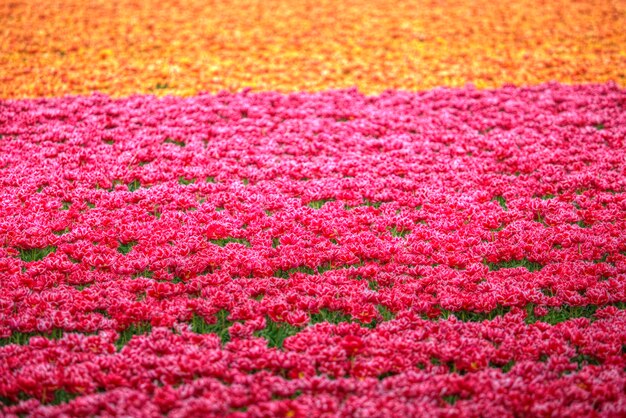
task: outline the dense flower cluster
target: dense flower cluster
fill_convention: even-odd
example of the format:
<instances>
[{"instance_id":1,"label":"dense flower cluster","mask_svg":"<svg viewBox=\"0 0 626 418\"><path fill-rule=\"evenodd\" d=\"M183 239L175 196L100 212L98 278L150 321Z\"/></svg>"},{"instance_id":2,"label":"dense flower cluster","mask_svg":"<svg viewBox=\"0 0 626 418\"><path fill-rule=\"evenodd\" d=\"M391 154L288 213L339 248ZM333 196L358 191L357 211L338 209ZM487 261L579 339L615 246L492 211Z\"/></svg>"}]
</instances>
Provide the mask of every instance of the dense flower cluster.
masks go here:
<instances>
[{"instance_id":1,"label":"dense flower cluster","mask_svg":"<svg viewBox=\"0 0 626 418\"><path fill-rule=\"evenodd\" d=\"M5 409L6 414L30 413L34 416L100 416L123 410L124 415L184 417L188 416L275 417L336 416L472 416L491 417L536 416L621 416L625 414L626 359L621 349L626 342L626 312L611 307L596 313L598 320L578 319L551 326L541 323L528 326L521 315L513 314L485 323L465 323L454 320L430 322L408 313L369 331L356 324L318 324L286 340L284 349L268 348L262 338L237 339L223 346L216 336L157 328L148 336L138 336L117 352L114 333L102 333L98 336L69 335L59 342L33 336L29 346L0 348L4 371L0 388L5 396L14 397L21 391L32 399ZM81 395L77 399L60 405L44 406L60 392Z\"/></svg>"},{"instance_id":2,"label":"dense flower cluster","mask_svg":"<svg viewBox=\"0 0 626 418\"><path fill-rule=\"evenodd\" d=\"M57 0L43 7L37 0L0 1L0 98L54 96L98 91L121 96L143 92L190 95L200 91L242 90L314 91L355 86L365 93L376 93L388 88L419 90L442 86L465 86L469 81L479 87L501 87L504 83L535 84L552 80L569 83L613 81L626 86L626 30L626 15L623 2L599 0L568 1L512 0L507 2L451 0L390 1L386 0L315 1L289 0L250 1L246 0L211 1L201 0L115 0L103 1Z\"/></svg>"},{"instance_id":3,"label":"dense flower cluster","mask_svg":"<svg viewBox=\"0 0 626 418\"><path fill-rule=\"evenodd\" d=\"M371 98L350 90L310 94L253 93L202 95L191 98L136 96L115 100L103 95L0 102L0 336L0 397L6 414L103 415L141 410L143 415L200 416L393 416L622 415L626 413L626 194L626 91L613 84L578 86L547 84L530 88L436 90L419 93L388 92Z\"/></svg>"}]
</instances>

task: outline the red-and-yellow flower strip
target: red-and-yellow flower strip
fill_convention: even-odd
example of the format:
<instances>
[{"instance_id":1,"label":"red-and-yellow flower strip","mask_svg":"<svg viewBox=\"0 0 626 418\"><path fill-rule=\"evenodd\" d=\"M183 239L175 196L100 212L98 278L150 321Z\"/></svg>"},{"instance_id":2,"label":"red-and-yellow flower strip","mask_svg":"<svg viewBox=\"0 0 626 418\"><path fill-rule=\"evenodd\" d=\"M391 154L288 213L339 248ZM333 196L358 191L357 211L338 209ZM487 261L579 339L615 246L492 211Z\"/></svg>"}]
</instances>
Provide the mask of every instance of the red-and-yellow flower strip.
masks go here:
<instances>
[{"instance_id":1,"label":"red-and-yellow flower strip","mask_svg":"<svg viewBox=\"0 0 626 418\"><path fill-rule=\"evenodd\" d=\"M389 417L626 416L626 175L625 4L621 2L512 1L504 5L483 1L345 1L58 1L43 6L29 0L0 3L0 280L0 416L282 417L337 416Z\"/></svg>"}]
</instances>

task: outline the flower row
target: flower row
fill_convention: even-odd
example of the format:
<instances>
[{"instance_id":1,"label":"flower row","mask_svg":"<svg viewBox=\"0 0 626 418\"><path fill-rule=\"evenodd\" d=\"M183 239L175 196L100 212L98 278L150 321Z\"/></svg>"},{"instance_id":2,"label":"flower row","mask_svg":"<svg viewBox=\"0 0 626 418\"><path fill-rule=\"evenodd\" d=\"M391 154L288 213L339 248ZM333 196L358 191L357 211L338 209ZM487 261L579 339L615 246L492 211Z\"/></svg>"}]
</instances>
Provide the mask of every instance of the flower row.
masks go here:
<instances>
[{"instance_id":1,"label":"flower row","mask_svg":"<svg viewBox=\"0 0 626 418\"><path fill-rule=\"evenodd\" d=\"M116 100L103 95L0 102L0 391L6 414L103 415L109 403L126 411L145 403L147 413L250 416L353 415L356 410L388 415L504 415L591 415L618 416L624 412L626 268L625 91L613 84L574 86L547 84L530 88L436 90L422 93L388 92L371 98L350 90L311 94L243 93L160 98L139 96ZM515 391L501 394L516 381Z\"/></svg>"},{"instance_id":2,"label":"flower row","mask_svg":"<svg viewBox=\"0 0 626 418\"><path fill-rule=\"evenodd\" d=\"M619 2L512 0L505 6L486 0L448 0L444 3L421 0L349 2L337 7L336 2L326 0L313 3L294 0L278 0L267 7L252 5L247 0L229 0L208 4L203 0L159 0L100 2L60 0L42 10L37 0L24 0L19 2L4 2L0 7L3 30L0 34L0 97L32 97L86 94L96 91L123 96L141 93L189 95L204 91L254 89L260 91L315 91L356 86L366 93L376 93L387 89L420 90L446 86L462 87L469 82L481 87L499 87L506 83L525 85L555 80L565 83L577 83L614 81L625 86L623 46L626 42L626 18Z\"/></svg>"},{"instance_id":3,"label":"flower row","mask_svg":"<svg viewBox=\"0 0 626 418\"><path fill-rule=\"evenodd\" d=\"M408 314L370 330L354 324L320 324L285 339L283 351L267 347L264 340L245 335L242 327L224 347L216 336L193 333L182 327L174 331L158 327L146 336L136 336L119 351L114 347L115 334L104 332L96 336L70 334L57 341L34 336L27 347L9 346L0 349L0 392L9 405L3 411L9 415L27 411L35 416L111 414L116 411L146 415L186 416L190 414L214 416L345 416L357 413L375 416L427 414L437 416L569 416L592 415L615 416L626 413L624 401L625 378L626 312L607 307L596 314L592 323L587 319L570 320L555 326L545 324L525 325L522 313L512 313L503 318L479 323L465 323L454 320L430 322ZM18 404L19 397L31 399Z\"/></svg>"}]
</instances>

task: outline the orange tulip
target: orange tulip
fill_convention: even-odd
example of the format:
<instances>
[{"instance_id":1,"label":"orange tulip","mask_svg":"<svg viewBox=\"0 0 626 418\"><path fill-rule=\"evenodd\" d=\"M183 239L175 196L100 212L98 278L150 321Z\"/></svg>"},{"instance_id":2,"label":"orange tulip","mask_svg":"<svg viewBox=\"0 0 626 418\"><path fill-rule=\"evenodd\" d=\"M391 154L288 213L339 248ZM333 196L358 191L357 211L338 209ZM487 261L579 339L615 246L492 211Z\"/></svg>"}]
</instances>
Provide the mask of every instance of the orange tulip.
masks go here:
<instances>
[{"instance_id":1,"label":"orange tulip","mask_svg":"<svg viewBox=\"0 0 626 418\"><path fill-rule=\"evenodd\" d=\"M554 80L566 83L603 82L611 80L626 86L626 8L623 2L602 0L570 1L513 0L505 3L483 0L349 1L315 0L213 1L201 0L116 0L104 1L58 0L44 5L34 0L0 3L0 98L54 96L101 91L118 97L138 93L191 95L200 91L241 90L313 91L356 86L365 93L377 93L390 88L416 90L473 83L480 88L501 86L506 83L531 84Z\"/></svg>"}]
</instances>

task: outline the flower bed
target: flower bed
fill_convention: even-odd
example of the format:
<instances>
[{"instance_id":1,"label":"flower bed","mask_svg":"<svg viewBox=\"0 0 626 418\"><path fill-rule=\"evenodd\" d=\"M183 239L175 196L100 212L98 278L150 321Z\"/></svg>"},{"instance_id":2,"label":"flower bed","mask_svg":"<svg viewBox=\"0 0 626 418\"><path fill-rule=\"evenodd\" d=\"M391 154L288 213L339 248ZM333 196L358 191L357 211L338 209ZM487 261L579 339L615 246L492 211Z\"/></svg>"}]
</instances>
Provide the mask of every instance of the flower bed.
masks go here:
<instances>
[{"instance_id":1,"label":"flower bed","mask_svg":"<svg viewBox=\"0 0 626 418\"><path fill-rule=\"evenodd\" d=\"M138 93L190 95L200 92L239 91L245 87L260 91L302 92L355 87L366 93L379 93L387 89L423 90L445 86L463 87L470 82L481 88L500 87L505 83L532 85L554 80L564 83L613 82L626 87L626 30L626 15L623 2L600 0L510 0L505 3L488 0L400 0L334 1L270 0L266 2L245 0L110 0L106 1L56 0L41 8L41 0L1 1L0 6L0 98L55 96L101 92L122 97Z\"/></svg>"},{"instance_id":2,"label":"flower bed","mask_svg":"<svg viewBox=\"0 0 626 418\"><path fill-rule=\"evenodd\" d=\"M0 339L0 397L4 414L105 415L117 412L180 416L420 416L622 415L626 413L626 238L625 91L614 84L575 86L547 84L530 88L433 90L419 93L388 92L370 97L348 90L311 94L252 93L201 95L189 98L138 96L115 100L102 95L0 102Z\"/></svg>"}]
</instances>

